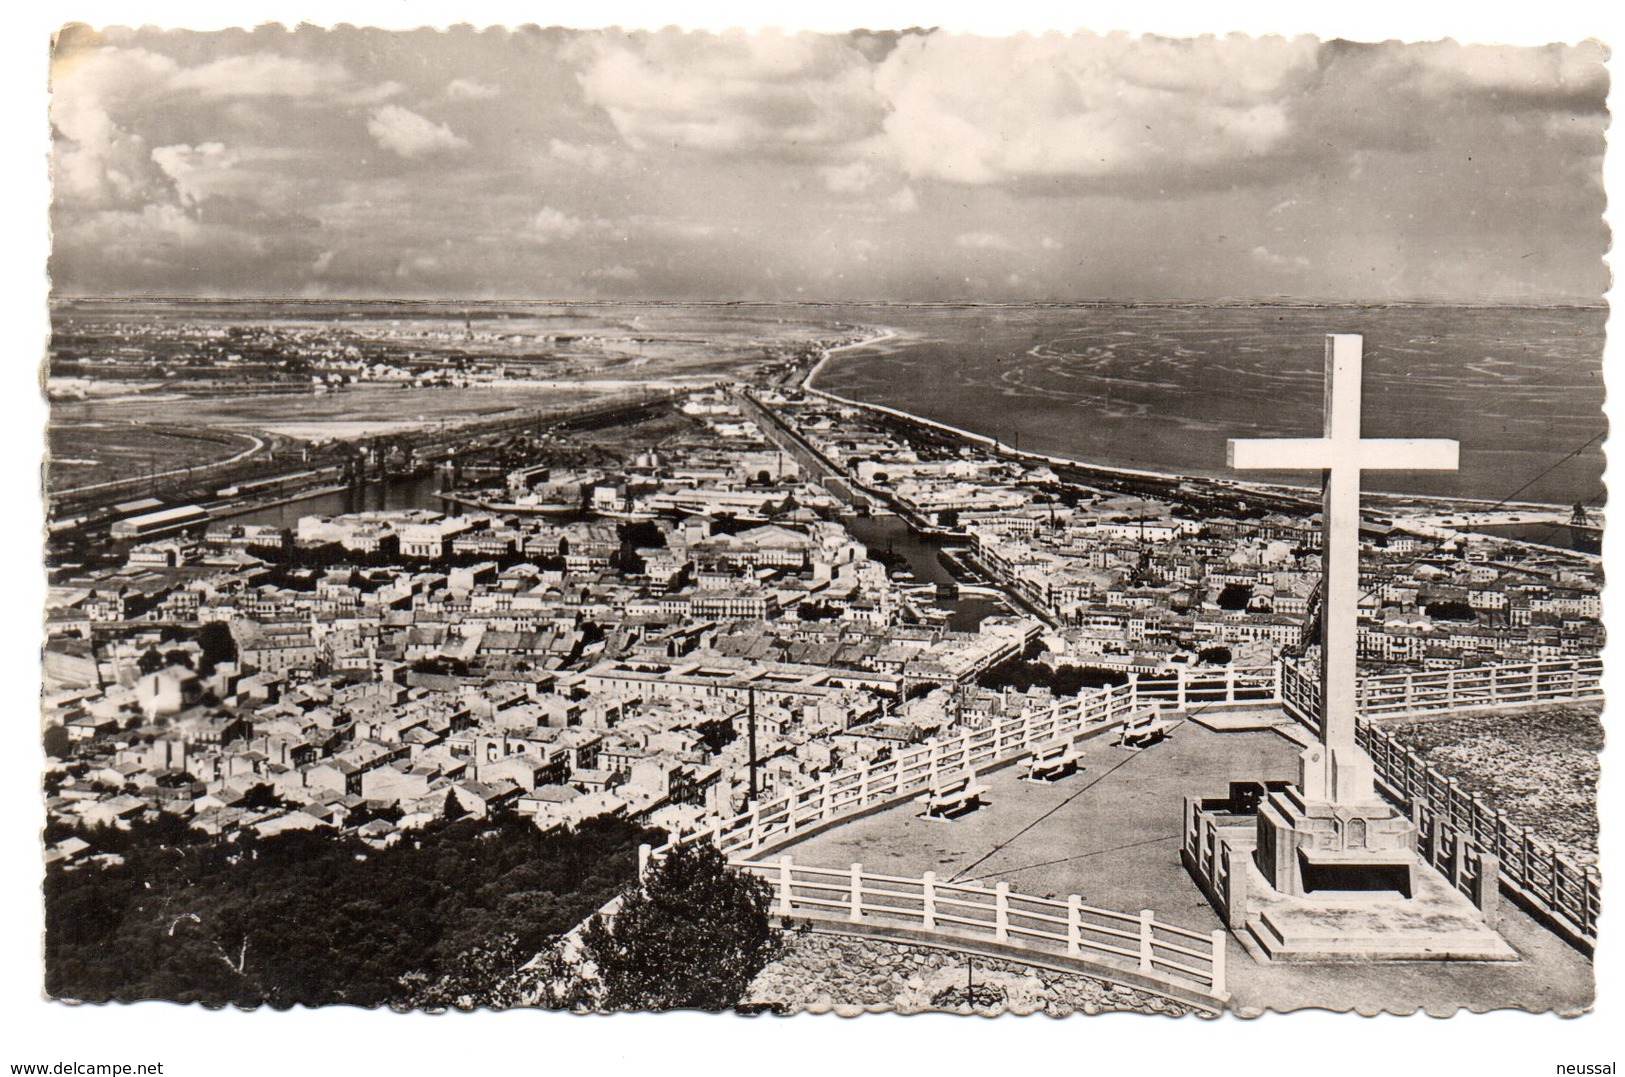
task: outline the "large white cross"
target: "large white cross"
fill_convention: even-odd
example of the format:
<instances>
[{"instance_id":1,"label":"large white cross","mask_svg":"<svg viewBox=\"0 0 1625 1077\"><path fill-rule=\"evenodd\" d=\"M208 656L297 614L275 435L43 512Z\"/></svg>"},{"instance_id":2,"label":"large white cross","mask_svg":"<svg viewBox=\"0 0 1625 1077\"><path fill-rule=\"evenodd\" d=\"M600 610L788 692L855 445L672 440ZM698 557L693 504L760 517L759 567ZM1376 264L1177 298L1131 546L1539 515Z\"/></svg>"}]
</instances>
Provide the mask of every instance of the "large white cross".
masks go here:
<instances>
[{"instance_id":1,"label":"large white cross","mask_svg":"<svg viewBox=\"0 0 1625 1077\"><path fill-rule=\"evenodd\" d=\"M1357 629L1359 586L1360 475L1364 470L1454 470L1458 467L1459 443L1441 439L1361 439L1362 336L1348 334L1327 335L1324 438L1228 440L1228 462L1231 469L1316 470L1323 472L1323 574L1321 627L1322 667L1320 694L1323 752L1312 748L1305 754L1301 785L1307 800L1337 803L1369 803L1376 797L1369 764L1355 742Z\"/></svg>"}]
</instances>

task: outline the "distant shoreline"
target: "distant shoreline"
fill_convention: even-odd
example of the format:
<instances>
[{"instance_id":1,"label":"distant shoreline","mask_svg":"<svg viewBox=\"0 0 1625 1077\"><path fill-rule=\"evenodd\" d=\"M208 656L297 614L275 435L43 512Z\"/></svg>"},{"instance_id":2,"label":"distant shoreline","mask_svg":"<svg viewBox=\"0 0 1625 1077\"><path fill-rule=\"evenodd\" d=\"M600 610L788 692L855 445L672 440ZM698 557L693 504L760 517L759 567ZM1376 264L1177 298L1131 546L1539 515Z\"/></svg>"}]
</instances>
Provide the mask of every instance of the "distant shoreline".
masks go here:
<instances>
[{"instance_id":1,"label":"distant shoreline","mask_svg":"<svg viewBox=\"0 0 1625 1077\"><path fill-rule=\"evenodd\" d=\"M1005 302L983 301L899 301L844 299L813 300L797 299L733 300L712 299L492 298L453 299L375 296L179 296L158 294L96 295L53 294L47 298L51 307L87 304L173 303L179 305L256 305L291 304L313 306L368 304L457 308L488 308L514 304L529 307L608 307L803 308L929 309L938 308L1013 309L1120 308L1176 308L1199 309L1234 308L1346 309L1381 308L1542 309L1609 310L1608 303L1560 298L1536 299L1523 298L1493 299L1293 299L1289 297L1182 299L1112 299L1044 300Z\"/></svg>"},{"instance_id":2,"label":"distant shoreline","mask_svg":"<svg viewBox=\"0 0 1625 1077\"><path fill-rule=\"evenodd\" d=\"M1081 466L1130 478L1152 479L1171 482L1192 481L1218 485L1228 489L1314 498L1320 493L1317 487L1286 484L1269 484L1244 480L1222 479L1206 475L1132 468L1075 457L1066 457L1021 450L1006 444L996 438L888 406L849 398L815 387L814 381L835 354L871 347L900 336L899 330L878 326L864 326L875 334L865 339L825 350L817 362L810 367L800 382L801 390L838 404L860 408L933 428L961 440L987 448L997 454L1054 465ZM1362 496L1411 502L1422 505L1497 507L1508 510L1564 510L1567 506L1556 503L1512 501L1439 495L1426 495L1376 490L1362 490Z\"/></svg>"}]
</instances>

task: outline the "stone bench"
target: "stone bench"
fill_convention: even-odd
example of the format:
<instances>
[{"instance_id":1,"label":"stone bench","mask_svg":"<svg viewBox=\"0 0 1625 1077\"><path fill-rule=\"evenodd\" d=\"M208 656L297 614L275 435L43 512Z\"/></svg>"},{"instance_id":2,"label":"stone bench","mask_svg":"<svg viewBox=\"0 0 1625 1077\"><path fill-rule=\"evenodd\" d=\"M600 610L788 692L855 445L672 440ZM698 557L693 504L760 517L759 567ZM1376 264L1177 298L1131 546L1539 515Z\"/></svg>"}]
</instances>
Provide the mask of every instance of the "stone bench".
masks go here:
<instances>
[{"instance_id":1,"label":"stone bench","mask_svg":"<svg viewBox=\"0 0 1625 1077\"><path fill-rule=\"evenodd\" d=\"M1141 750L1166 738L1175 724L1162 718L1157 710L1146 710L1131 716L1124 723L1116 745L1133 750Z\"/></svg>"},{"instance_id":2,"label":"stone bench","mask_svg":"<svg viewBox=\"0 0 1625 1077\"><path fill-rule=\"evenodd\" d=\"M1031 781L1052 782L1075 772L1084 753L1074 748L1069 740L1061 740L1034 748L1034 754L1022 761L1025 771L1024 777Z\"/></svg>"},{"instance_id":3,"label":"stone bench","mask_svg":"<svg viewBox=\"0 0 1625 1077\"><path fill-rule=\"evenodd\" d=\"M916 798L914 802L924 806L926 818L951 818L974 810L981 805L981 796L988 791L988 786L976 784L975 773L967 770L958 776L935 785L926 793Z\"/></svg>"}]
</instances>

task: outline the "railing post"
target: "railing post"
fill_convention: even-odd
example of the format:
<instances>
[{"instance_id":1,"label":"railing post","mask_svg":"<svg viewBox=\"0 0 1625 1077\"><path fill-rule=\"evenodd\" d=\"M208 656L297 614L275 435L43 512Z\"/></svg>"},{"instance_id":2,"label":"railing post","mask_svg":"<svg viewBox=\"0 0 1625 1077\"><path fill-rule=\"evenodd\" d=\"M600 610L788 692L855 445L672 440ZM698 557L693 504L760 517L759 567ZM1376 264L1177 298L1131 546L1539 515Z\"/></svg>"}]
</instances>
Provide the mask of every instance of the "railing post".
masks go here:
<instances>
[{"instance_id":1,"label":"railing post","mask_svg":"<svg viewBox=\"0 0 1625 1077\"><path fill-rule=\"evenodd\" d=\"M1222 929L1216 929L1212 932L1211 991L1213 995L1224 995L1226 987L1227 932Z\"/></svg>"},{"instance_id":2,"label":"railing post","mask_svg":"<svg viewBox=\"0 0 1625 1077\"><path fill-rule=\"evenodd\" d=\"M1070 956L1079 956L1081 952L1081 936L1082 926L1081 897L1076 894L1068 895L1067 904L1067 951Z\"/></svg>"},{"instance_id":3,"label":"railing post","mask_svg":"<svg viewBox=\"0 0 1625 1077\"><path fill-rule=\"evenodd\" d=\"M1478 868L1474 878L1473 891L1470 896L1483 915L1487 926L1493 929L1498 925L1500 893L1499 888L1499 861L1497 857L1481 853L1479 857Z\"/></svg>"},{"instance_id":4,"label":"railing post","mask_svg":"<svg viewBox=\"0 0 1625 1077\"><path fill-rule=\"evenodd\" d=\"M637 877L640 881L645 878L648 870L652 849L647 843L637 846Z\"/></svg>"},{"instance_id":5,"label":"railing post","mask_svg":"<svg viewBox=\"0 0 1625 1077\"><path fill-rule=\"evenodd\" d=\"M1154 911L1149 909L1141 910L1139 922L1139 968L1141 972L1149 973L1153 972L1153 935Z\"/></svg>"},{"instance_id":6,"label":"railing post","mask_svg":"<svg viewBox=\"0 0 1625 1077\"><path fill-rule=\"evenodd\" d=\"M861 863L851 863L850 868L850 904L849 919L856 922L862 918L862 897L863 891Z\"/></svg>"},{"instance_id":7,"label":"railing post","mask_svg":"<svg viewBox=\"0 0 1625 1077\"><path fill-rule=\"evenodd\" d=\"M1009 922L1008 903L1009 883L1000 881L995 888L995 940L1004 941L1008 939Z\"/></svg>"},{"instance_id":8,"label":"railing post","mask_svg":"<svg viewBox=\"0 0 1625 1077\"><path fill-rule=\"evenodd\" d=\"M1562 891L1558 860L1555 850L1548 848L1544 851L1550 885L1548 899L1549 906L1555 912L1562 913Z\"/></svg>"},{"instance_id":9,"label":"railing post","mask_svg":"<svg viewBox=\"0 0 1625 1077\"><path fill-rule=\"evenodd\" d=\"M925 930L935 930L935 893L936 873L927 870L922 877L922 924Z\"/></svg>"},{"instance_id":10,"label":"railing post","mask_svg":"<svg viewBox=\"0 0 1625 1077\"><path fill-rule=\"evenodd\" d=\"M778 895L780 916L789 917L792 911L792 894L791 890L792 872L792 858L789 854L779 858L779 876Z\"/></svg>"}]
</instances>

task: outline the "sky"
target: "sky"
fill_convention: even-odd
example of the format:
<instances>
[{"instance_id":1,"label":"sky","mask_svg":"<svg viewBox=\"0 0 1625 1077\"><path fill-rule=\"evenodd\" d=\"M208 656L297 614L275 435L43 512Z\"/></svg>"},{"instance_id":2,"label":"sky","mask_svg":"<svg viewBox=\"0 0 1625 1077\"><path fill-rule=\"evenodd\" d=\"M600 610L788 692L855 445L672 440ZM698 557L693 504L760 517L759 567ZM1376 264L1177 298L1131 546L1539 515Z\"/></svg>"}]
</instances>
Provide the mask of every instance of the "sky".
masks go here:
<instances>
[{"instance_id":1,"label":"sky","mask_svg":"<svg viewBox=\"0 0 1625 1077\"><path fill-rule=\"evenodd\" d=\"M52 62L52 287L57 294L582 299L1021 301L1250 298L1598 302L1607 285L1602 167L1607 81L1601 45L1509 47L1323 41L1308 37L975 36L926 31L825 34L279 28L195 33L79 28L60 34Z\"/></svg>"}]
</instances>

